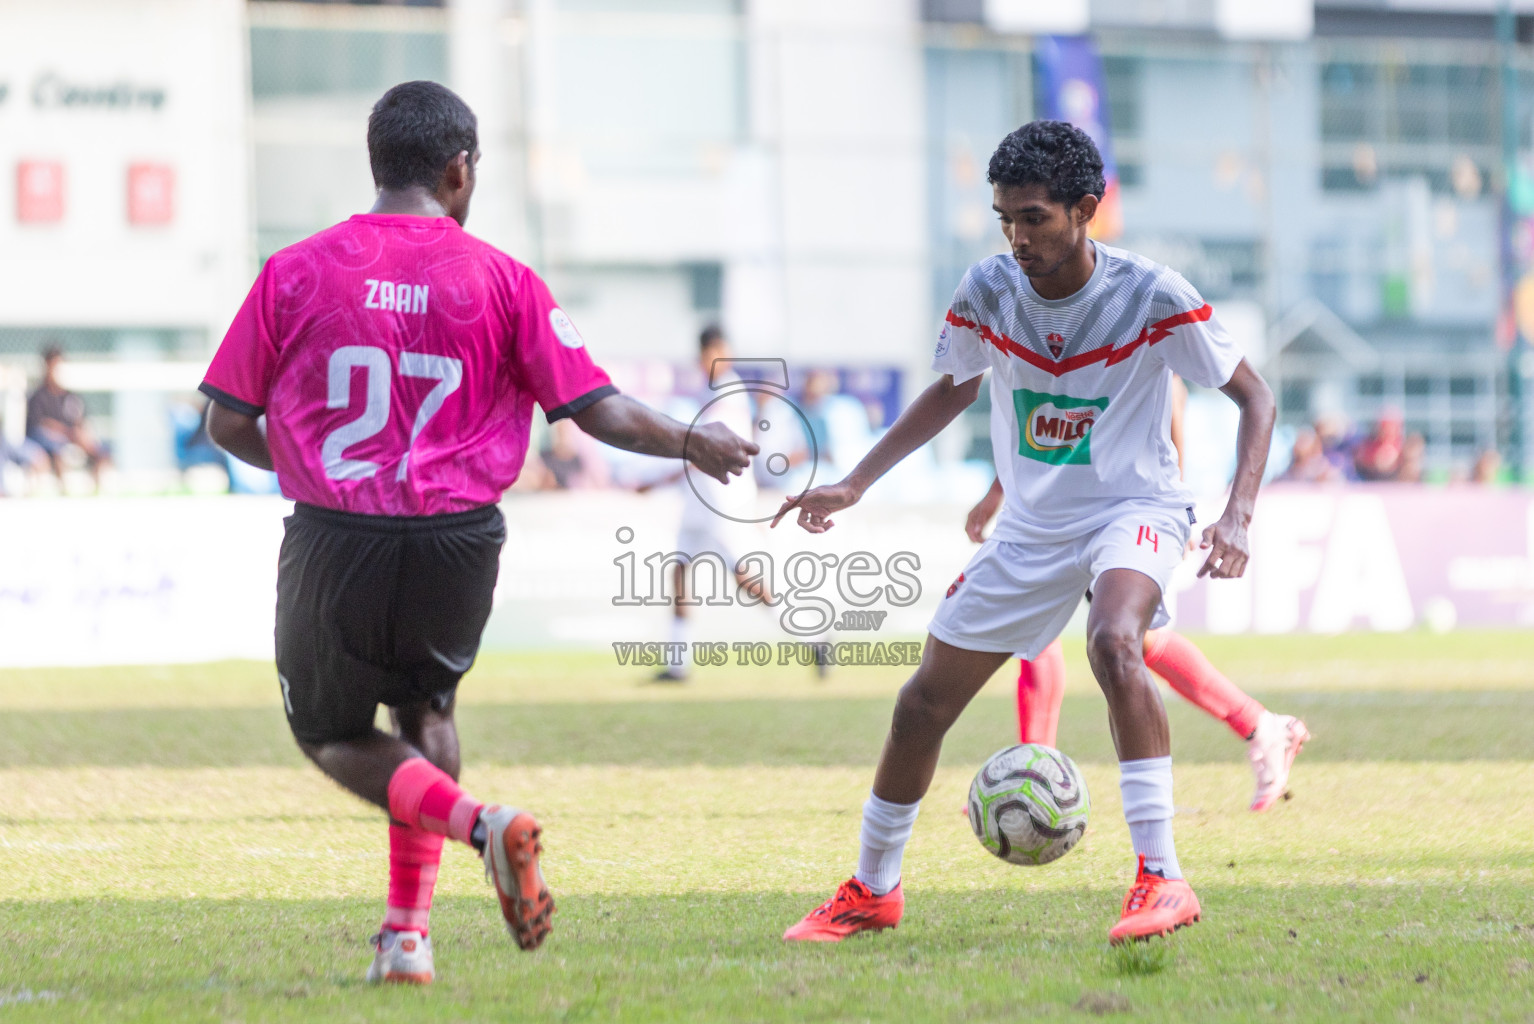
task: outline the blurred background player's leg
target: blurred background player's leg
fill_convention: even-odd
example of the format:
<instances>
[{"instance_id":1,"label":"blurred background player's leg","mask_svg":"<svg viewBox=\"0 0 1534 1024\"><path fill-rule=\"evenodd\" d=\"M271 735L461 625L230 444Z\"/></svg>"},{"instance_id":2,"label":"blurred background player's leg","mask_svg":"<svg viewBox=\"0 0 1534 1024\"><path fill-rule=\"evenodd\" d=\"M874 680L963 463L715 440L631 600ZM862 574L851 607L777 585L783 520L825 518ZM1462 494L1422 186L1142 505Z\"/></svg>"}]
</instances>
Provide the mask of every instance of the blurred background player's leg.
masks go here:
<instances>
[{"instance_id":1,"label":"blurred background player's leg","mask_svg":"<svg viewBox=\"0 0 1534 1024\"><path fill-rule=\"evenodd\" d=\"M709 533L684 527L677 548L686 555L686 560L676 562L673 567L674 600L669 641L685 653L678 663L666 665L651 678L654 683L678 683L687 681L690 670L691 635L689 624L690 609L700 601L688 585L689 575L696 583L696 570L689 570L690 563L701 554L717 553L732 576L738 594L770 612L779 599L768 591L762 579L740 569L740 560L733 554L744 547L739 536L727 540L718 534L728 529ZM832 633L829 629L804 641L814 645L814 666L818 677L824 679L829 674Z\"/></svg>"},{"instance_id":2,"label":"blurred background player's leg","mask_svg":"<svg viewBox=\"0 0 1534 1024\"><path fill-rule=\"evenodd\" d=\"M1265 811L1285 793L1291 766L1310 733L1297 717L1273 714L1217 670L1193 642L1168 628L1149 632L1145 639L1145 659L1147 666L1187 700L1227 724L1236 735L1247 743L1248 758L1256 777L1256 788L1250 808L1254 811Z\"/></svg>"},{"instance_id":3,"label":"blurred background player's leg","mask_svg":"<svg viewBox=\"0 0 1534 1024\"><path fill-rule=\"evenodd\" d=\"M1248 745L1248 758L1256 777L1256 789L1251 806L1252 811L1265 811L1284 794L1293 761L1311 735L1303 722L1294 716L1274 714L1223 675L1191 640L1169 629L1148 631L1144 641L1144 664L1192 704L1225 723ZM1021 660L1017 688L1019 742L1055 746L1065 675L1063 652L1058 639L1033 661Z\"/></svg>"},{"instance_id":4,"label":"blurred background player's leg","mask_svg":"<svg viewBox=\"0 0 1534 1024\"><path fill-rule=\"evenodd\" d=\"M683 600L686 593L687 566L685 562L677 562L673 568L674 595L669 642L682 645L679 649L685 652L690 649L690 633L688 625L688 607ZM668 664L653 676L654 682L685 682L690 668L688 657L685 653L677 664Z\"/></svg>"},{"instance_id":5,"label":"blurred background player's leg","mask_svg":"<svg viewBox=\"0 0 1534 1024\"><path fill-rule=\"evenodd\" d=\"M1191 641L1169 629L1148 631L1145 638L1145 660L1148 667L1167 682L1179 694L1214 717L1224 721L1243 741L1251 737L1265 709L1258 701L1246 694L1215 668Z\"/></svg>"},{"instance_id":6,"label":"blurred background player's leg","mask_svg":"<svg viewBox=\"0 0 1534 1024\"><path fill-rule=\"evenodd\" d=\"M1065 680L1065 664L1061 642L1056 638L1035 660L1021 660L1017 686L1017 699L1019 742L1040 744L1055 748Z\"/></svg>"}]
</instances>

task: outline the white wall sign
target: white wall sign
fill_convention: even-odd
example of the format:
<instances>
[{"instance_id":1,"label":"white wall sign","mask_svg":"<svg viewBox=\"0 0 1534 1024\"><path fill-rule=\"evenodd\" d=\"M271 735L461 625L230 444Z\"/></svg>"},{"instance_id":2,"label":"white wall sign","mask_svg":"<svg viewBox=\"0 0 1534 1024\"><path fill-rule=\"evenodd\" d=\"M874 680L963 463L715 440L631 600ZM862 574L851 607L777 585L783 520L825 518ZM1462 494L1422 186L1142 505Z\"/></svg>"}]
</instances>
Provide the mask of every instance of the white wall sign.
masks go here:
<instances>
[{"instance_id":1,"label":"white wall sign","mask_svg":"<svg viewBox=\"0 0 1534 1024\"><path fill-rule=\"evenodd\" d=\"M0 0L0 283L0 326L203 328L216 339L230 320L252 278L248 189L246 33L242 0ZM14 190L21 166L62 168L61 210L51 210L52 192L28 216Z\"/></svg>"},{"instance_id":2,"label":"white wall sign","mask_svg":"<svg viewBox=\"0 0 1534 1024\"><path fill-rule=\"evenodd\" d=\"M1089 0L985 0L983 11L986 25L995 31L1002 33L1072 35L1085 33L1090 25Z\"/></svg>"}]
</instances>

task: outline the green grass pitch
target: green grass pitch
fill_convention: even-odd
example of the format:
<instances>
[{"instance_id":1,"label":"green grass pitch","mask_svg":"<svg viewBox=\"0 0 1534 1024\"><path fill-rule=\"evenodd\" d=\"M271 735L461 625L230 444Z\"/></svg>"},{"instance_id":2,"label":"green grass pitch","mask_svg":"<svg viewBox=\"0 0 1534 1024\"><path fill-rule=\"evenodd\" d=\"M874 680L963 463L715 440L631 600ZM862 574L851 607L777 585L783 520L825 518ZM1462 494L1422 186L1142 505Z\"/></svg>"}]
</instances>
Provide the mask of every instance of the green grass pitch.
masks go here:
<instances>
[{"instance_id":1,"label":"green grass pitch","mask_svg":"<svg viewBox=\"0 0 1534 1024\"><path fill-rule=\"evenodd\" d=\"M972 771L1014 734L1009 676L1002 672L953 730L906 859L907 917L898 929L832 946L786 946L778 936L852 870L859 814L902 669L847 669L818 684L803 669L702 669L686 689L652 687L605 655L557 653L486 657L464 683L459 715L470 791L535 810L547 828L546 872L560 909L545 948L522 955L507 938L476 858L460 847L446 852L433 921L439 981L428 990L372 989L362 982L385 891L387 863L383 816L335 788L301 760L287 735L272 667L246 663L137 669L0 671L0 1024L16 1021L929 1020L1119 1020L1530 1021L1534 1009L1534 633L1204 639L1210 657L1273 709L1303 715L1315 736L1292 776L1293 799L1253 816L1242 743L1171 695L1179 854L1205 908L1203 923L1168 940L1115 952L1105 942L1132 869L1102 701L1075 644L1059 744L1084 770L1095 814L1082 845L1047 868L1013 868L982 851L960 811Z\"/></svg>"}]
</instances>

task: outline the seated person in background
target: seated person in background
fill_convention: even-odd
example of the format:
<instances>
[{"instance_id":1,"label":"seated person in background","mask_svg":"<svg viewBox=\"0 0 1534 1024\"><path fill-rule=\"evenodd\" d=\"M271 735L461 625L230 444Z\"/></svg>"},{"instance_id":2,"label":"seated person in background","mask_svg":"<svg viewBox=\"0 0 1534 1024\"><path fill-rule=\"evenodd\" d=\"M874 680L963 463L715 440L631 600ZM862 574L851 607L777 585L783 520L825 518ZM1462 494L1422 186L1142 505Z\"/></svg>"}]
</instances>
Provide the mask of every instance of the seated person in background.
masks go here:
<instances>
[{"instance_id":1,"label":"seated person in background","mask_svg":"<svg viewBox=\"0 0 1534 1024\"><path fill-rule=\"evenodd\" d=\"M1499 482L1499 473L1502 461L1499 452L1495 449L1485 449L1478 456L1473 466L1470 479L1472 483L1483 485L1491 485Z\"/></svg>"},{"instance_id":2,"label":"seated person in background","mask_svg":"<svg viewBox=\"0 0 1534 1024\"><path fill-rule=\"evenodd\" d=\"M1302 429L1295 438L1290 465L1278 479L1285 482L1320 483L1338 481L1343 478L1342 474L1326 456L1321 439L1314 430Z\"/></svg>"},{"instance_id":3,"label":"seated person in background","mask_svg":"<svg viewBox=\"0 0 1534 1024\"><path fill-rule=\"evenodd\" d=\"M11 444L5 436L3 420L0 420L0 497L8 496L6 467L13 465L20 467L30 475L44 471L47 467L47 458L42 449L32 442L24 440L19 446Z\"/></svg>"},{"instance_id":4,"label":"seated person in background","mask_svg":"<svg viewBox=\"0 0 1534 1024\"><path fill-rule=\"evenodd\" d=\"M1335 468L1342 479L1348 480L1357 479L1354 456L1359 441L1346 419L1337 414L1325 414L1316 419L1314 427L1325 457Z\"/></svg>"},{"instance_id":5,"label":"seated person in background","mask_svg":"<svg viewBox=\"0 0 1534 1024\"><path fill-rule=\"evenodd\" d=\"M812 434L820 462L829 464L832 460L831 453L831 431L827 415L828 399L840 392L840 385L836 373L825 370L816 370L810 374L805 384L799 405Z\"/></svg>"},{"instance_id":6,"label":"seated person in background","mask_svg":"<svg viewBox=\"0 0 1534 1024\"><path fill-rule=\"evenodd\" d=\"M1356 447L1354 454L1355 469L1358 478L1365 481L1382 481L1394 479L1400 467L1404 443L1404 421L1398 412L1389 411L1382 414L1372 435Z\"/></svg>"},{"instance_id":7,"label":"seated person in background","mask_svg":"<svg viewBox=\"0 0 1534 1024\"><path fill-rule=\"evenodd\" d=\"M73 446L83 452L94 481L99 489L101 468L110 462L106 447L94 437L85 421L84 404L79 396L69 391L59 382L56 374L64 356L58 347L50 345L42 351L44 379L28 398L27 407L26 438L43 450L53 474L63 481L63 467L61 457L68 447Z\"/></svg>"},{"instance_id":8,"label":"seated person in background","mask_svg":"<svg viewBox=\"0 0 1534 1024\"><path fill-rule=\"evenodd\" d=\"M1421 483L1423 479L1426 442L1424 436L1419 433L1413 433L1406 436L1402 444L1401 453L1394 478L1395 482L1409 483Z\"/></svg>"}]
</instances>

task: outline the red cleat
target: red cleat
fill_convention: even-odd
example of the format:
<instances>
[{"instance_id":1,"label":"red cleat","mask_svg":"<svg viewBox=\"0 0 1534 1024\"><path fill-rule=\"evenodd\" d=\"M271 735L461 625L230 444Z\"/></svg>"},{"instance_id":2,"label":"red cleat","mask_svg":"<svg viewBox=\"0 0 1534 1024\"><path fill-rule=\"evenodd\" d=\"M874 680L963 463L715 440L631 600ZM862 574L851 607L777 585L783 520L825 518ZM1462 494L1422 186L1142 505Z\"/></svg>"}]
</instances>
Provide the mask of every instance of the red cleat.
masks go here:
<instances>
[{"instance_id":1,"label":"red cleat","mask_svg":"<svg viewBox=\"0 0 1534 1024\"><path fill-rule=\"evenodd\" d=\"M883 896L875 896L864 883L854 877L841 885L834 896L784 932L783 939L787 941L808 941L835 942L862 931L877 931L897 926L903 913L904 899L900 884Z\"/></svg>"},{"instance_id":2,"label":"red cleat","mask_svg":"<svg viewBox=\"0 0 1534 1024\"><path fill-rule=\"evenodd\" d=\"M486 824L488 836L484 857L487 877L495 887L508 930L522 950L535 950L549 934L554 905L543 879L538 858L542 851L540 827L532 815L512 808L489 806L483 810L480 820Z\"/></svg>"},{"instance_id":3,"label":"red cleat","mask_svg":"<svg viewBox=\"0 0 1534 1024\"><path fill-rule=\"evenodd\" d=\"M1120 920L1110 931L1110 945L1117 945L1127 940L1147 940L1153 936L1168 935L1177 929L1200 921L1201 907L1190 886L1183 879L1169 879L1146 871L1142 854L1139 858L1136 881L1124 899Z\"/></svg>"}]
</instances>

